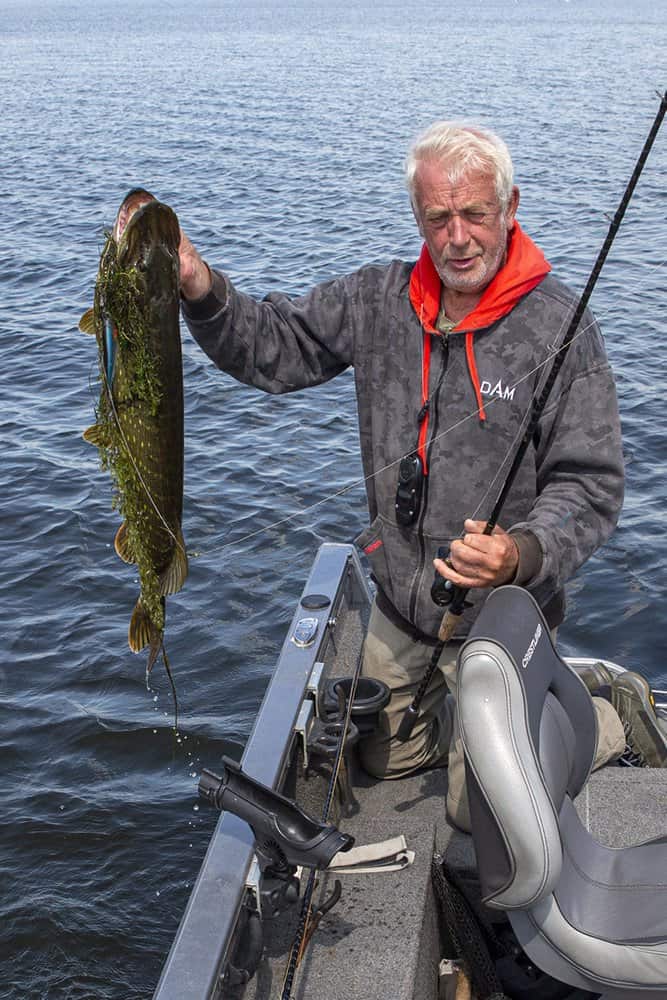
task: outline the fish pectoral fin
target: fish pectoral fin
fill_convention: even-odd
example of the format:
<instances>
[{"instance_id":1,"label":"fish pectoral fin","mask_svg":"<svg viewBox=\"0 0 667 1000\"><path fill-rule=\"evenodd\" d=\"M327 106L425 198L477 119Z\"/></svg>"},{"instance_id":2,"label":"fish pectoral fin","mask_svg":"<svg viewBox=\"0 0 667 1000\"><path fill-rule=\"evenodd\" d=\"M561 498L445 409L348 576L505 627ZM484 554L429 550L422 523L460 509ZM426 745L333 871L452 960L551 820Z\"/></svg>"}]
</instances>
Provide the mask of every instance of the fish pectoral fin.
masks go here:
<instances>
[{"instance_id":1,"label":"fish pectoral fin","mask_svg":"<svg viewBox=\"0 0 667 1000\"><path fill-rule=\"evenodd\" d=\"M177 593L182 587L188 575L188 561L182 532L179 526L177 534L177 541L171 561L169 565L160 576L160 593L165 596Z\"/></svg>"},{"instance_id":2,"label":"fish pectoral fin","mask_svg":"<svg viewBox=\"0 0 667 1000\"><path fill-rule=\"evenodd\" d=\"M128 643L130 648L133 652L137 653L153 642L156 634L160 637L158 631L151 621L142 603L140 597L136 603L131 619L128 631Z\"/></svg>"},{"instance_id":3,"label":"fish pectoral fin","mask_svg":"<svg viewBox=\"0 0 667 1000\"><path fill-rule=\"evenodd\" d=\"M123 522L120 526L115 536L114 543L114 547L117 554L124 562L134 564L138 561L136 553L132 545L127 525L127 522Z\"/></svg>"},{"instance_id":4,"label":"fish pectoral fin","mask_svg":"<svg viewBox=\"0 0 667 1000\"><path fill-rule=\"evenodd\" d=\"M79 330L86 334L95 335L96 331L95 326L94 309L92 306L84 313L79 322Z\"/></svg>"},{"instance_id":5,"label":"fish pectoral fin","mask_svg":"<svg viewBox=\"0 0 667 1000\"><path fill-rule=\"evenodd\" d=\"M99 424L94 424L85 430L82 436L85 441L99 448L105 447L108 443L108 436L103 426Z\"/></svg>"}]
</instances>

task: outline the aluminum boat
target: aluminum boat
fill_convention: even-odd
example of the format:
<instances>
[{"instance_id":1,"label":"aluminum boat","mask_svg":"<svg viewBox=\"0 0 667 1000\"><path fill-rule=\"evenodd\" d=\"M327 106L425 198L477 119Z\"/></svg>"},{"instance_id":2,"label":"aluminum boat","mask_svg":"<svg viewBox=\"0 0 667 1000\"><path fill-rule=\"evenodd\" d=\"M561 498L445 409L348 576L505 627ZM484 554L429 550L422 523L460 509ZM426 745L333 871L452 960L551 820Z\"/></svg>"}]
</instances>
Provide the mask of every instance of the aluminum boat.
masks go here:
<instances>
[{"instance_id":1,"label":"aluminum boat","mask_svg":"<svg viewBox=\"0 0 667 1000\"><path fill-rule=\"evenodd\" d=\"M364 1000L374 997L396 1000L433 1000L477 995L466 985L465 962L457 951L461 934L450 934L432 876L434 855L474 906L479 897L478 863L472 838L448 825L445 810L447 769L431 769L393 781L374 781L358 766L352 744L342 756L343 765L326 822L360 846L401 838L386 871L376 859L344 875L330 868L318 871L313 896L314 930L295 969L293 945L302 917L302 899L311 869L291 865L291 878L274 878L271 858L285 861L285 848L261 834L261 851L249 823L227 808L221 814L155 992L154 1000L216 1000L221 997L255 1000L292 997L308 1000ZM331 722L345 706L335 679L354 677L374 593L356 550L350 545L326 544L320 548L305 585L241 761L239 774L277 793L277 823L294 802L306 816L321 821L336 757ZM667 769L608 766L592 775L574 802L583 826L599 842L613 849L667 835ZM515 994L507 987L497 996L575 999L606 994L556 982L524 957L517 945L514 960L519 970ZM667 692L656 692L658 716L667 727ZM375 692L361 693L361 713L373 715ZM494 925L501 936L508 930L505 916L496 914ZM581 658L565 661L575 670L597 661ZM225 763L212 760L211 772L223 774ZM601 661L613 674L623 670L622 665ZM627 996L667 996L640 990Z\"/></svg>"}]
</instances>

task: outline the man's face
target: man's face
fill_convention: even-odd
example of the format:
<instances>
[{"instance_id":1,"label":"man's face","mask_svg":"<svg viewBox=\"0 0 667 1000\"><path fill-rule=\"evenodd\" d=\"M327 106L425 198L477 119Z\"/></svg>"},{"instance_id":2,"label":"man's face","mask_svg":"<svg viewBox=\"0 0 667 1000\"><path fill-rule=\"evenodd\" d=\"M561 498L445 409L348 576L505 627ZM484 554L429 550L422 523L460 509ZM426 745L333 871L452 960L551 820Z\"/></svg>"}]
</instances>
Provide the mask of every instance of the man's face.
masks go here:
<instances>
[{"instance_id":1,"label":"man's face","mask_svg":"<svg viewBox=\"0 0 667 1000\"><path fill-rule=\"evenodd\" d=\"M506 254L508 233L512 229L519 198L518 188L514 187L507 209L502 209L496 193L494 178L489 174L471 170L459 182L452 184L443 165L435 160L424 160L419 163L415 176L414 197L414 209L417 222L434 264L445 287L464 294L481 294L503 264Z\"/></svg>"}]
</instances>

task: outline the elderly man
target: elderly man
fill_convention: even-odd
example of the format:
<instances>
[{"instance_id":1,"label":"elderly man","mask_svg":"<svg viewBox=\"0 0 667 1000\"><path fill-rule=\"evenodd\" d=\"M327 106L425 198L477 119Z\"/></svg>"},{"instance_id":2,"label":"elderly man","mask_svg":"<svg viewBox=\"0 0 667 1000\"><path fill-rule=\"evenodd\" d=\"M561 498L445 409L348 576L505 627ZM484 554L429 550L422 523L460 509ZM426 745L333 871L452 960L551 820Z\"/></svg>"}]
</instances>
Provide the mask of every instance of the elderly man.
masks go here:
<instances>
[{"instance_id":1,"label":"elderly man","mask_svg":"<svg viewBox=\"0 0 667 1000\"><path fill-rule=\"evenodd\" d=\"M516 221L519 198L508 148L497 136L483 129L444 122L433 125L412 145L406 171L413 211L424 243L418 262L369 266L318 286L298 299L272 293L260 303L236 290L222 273L210 269L184 235L181 248L182 313L194 338L218 366L243 382L276 394L322 383L352 365L355 371L362 455L371 523L357 540L369 559L377 588L365 649L364 672L388 682L393 695L379 732L362 746L363 765L376 776L392 777L449 762L448 811L456 825L469 829L460 743L452 736L451 698L456 693L455 657L488 589L510 581L530 589L553 630L563 621L563 584L612 532L623 500L623 460L614 382L597 325L589 312L583 319L502 513L507 530L482 533L531 405L577 301L575 296L550 273L550 265ZM624 753L627 735L633 750L654 764L667 761L646 683L635 674L615 682L604 670L586 679L598 694L598 766ZM434 566L443 577L471 591L472 607L464 614L458 631L444 650L409 741L396 740L397 728L429 661L442 613L430 597ZM446 560L435 558L441 546L449 554Z\"/></svg>"}]
</instances>

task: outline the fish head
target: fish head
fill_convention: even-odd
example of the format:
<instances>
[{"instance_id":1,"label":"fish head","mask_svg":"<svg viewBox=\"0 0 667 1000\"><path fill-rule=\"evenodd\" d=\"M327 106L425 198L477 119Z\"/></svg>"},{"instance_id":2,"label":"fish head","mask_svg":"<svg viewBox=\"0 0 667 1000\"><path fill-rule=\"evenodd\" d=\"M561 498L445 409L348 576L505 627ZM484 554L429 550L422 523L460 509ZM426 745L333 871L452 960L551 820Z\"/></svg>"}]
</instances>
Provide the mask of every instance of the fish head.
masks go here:
<instances>
[{"instance_id":1,"label":"fish head","mask_svg":"<svg viewBox=\"0 0 667 1000\"><path fill-rule=\"evenodd\" d=\"M134 188L128 192L121 205L118 211L113 230L113 236L117 244L119 244L122 236L130 221L137 211L150 202L156 200L154 196L146 190L141 188Z\"/></svg>"},{"instance_id":2,"label":"fish head","mask_svg":"<svg viewBox=\"0 0 667 1000\"><path fill-rule=\"evenodd\" d=\"M177 263L181 235L178 220L172 209L158 200L146 190L138 188L130 191L121 204L113 230L113 237L116 243L118 260L122 266L137 264L140 260L144 260L158 248L167 253Z\"/></svg>"}]
</instances>

